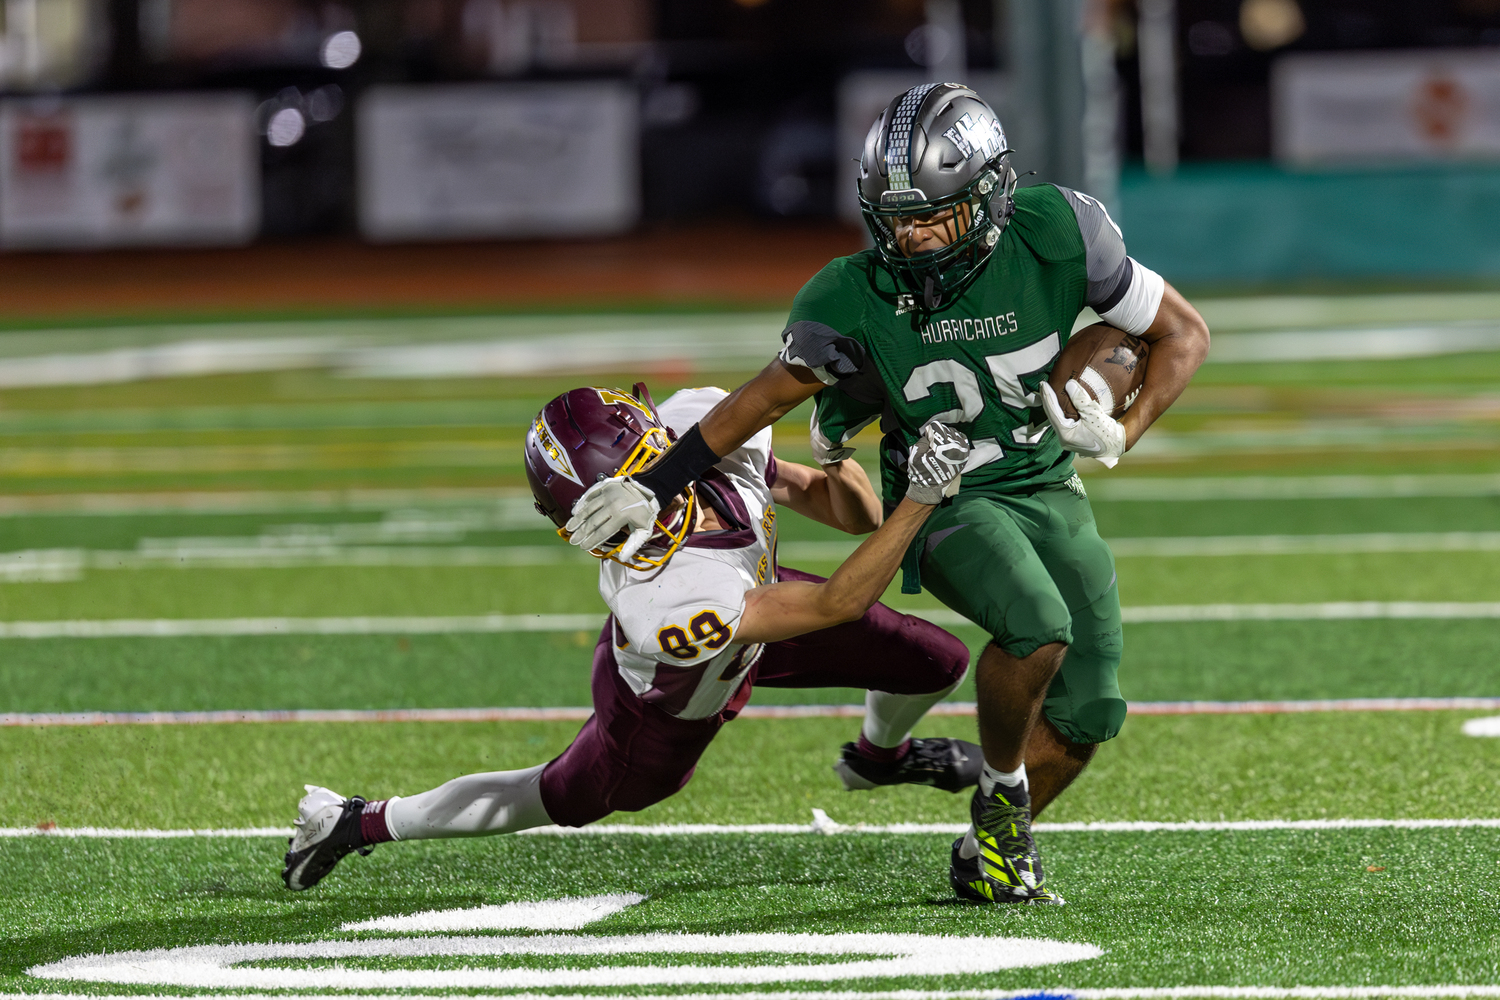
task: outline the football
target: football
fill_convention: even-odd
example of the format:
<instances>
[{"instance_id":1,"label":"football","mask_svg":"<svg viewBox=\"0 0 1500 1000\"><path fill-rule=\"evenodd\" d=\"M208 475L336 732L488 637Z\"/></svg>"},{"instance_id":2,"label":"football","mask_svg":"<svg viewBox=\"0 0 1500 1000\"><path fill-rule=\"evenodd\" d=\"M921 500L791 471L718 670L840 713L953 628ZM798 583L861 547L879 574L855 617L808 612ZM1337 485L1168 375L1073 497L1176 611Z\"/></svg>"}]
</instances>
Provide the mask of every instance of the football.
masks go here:
<instances>
[{"instance_id":1,"label":"football","mask_svg":"<svg viewBox=\"0 0 1500 1000\"><path fill-rule=\"evenodd\" d=\"M1094 399L1099 401L1110 416L1120 418L1135 400L1145 376L1149 345L1138 337L1104 323L1097 323L1078 331L1070 337L1060 354L1048 379L1066 417L1075 418L1077 412L1064 388L1069 379L1076 379Z\"/></svg>"}]
</instances>

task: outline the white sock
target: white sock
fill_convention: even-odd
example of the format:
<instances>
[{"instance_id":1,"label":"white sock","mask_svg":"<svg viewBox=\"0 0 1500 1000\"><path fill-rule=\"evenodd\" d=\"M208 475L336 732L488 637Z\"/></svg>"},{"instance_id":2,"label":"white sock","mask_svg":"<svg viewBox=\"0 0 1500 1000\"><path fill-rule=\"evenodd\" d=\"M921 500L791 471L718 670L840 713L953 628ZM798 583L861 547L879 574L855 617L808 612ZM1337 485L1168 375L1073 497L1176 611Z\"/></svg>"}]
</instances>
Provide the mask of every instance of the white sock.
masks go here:
<instances>
[{"instance_id":1,"label":"white sock","mask_svg":"<svg viewBox=\"0 0 1500 1000\"><path fill-rule=\"evenodd\" d=\"M527 769L471 774L454 779L435 789L408 797L390 799L385 812L386 827L397 840L435 839L503 834L546 825L552 822L541 801L539 780L545 764Z\"/></svg>"},{"instance_id":2,"label":"white sock","mask_svg":"<svg viewBox=\"0 0 1500 1000\"><path fill-rule=\"evenodd\" d=\"M1029 784L1027 778L1024 762L1016 770L1009 772L998 771L986 763L983 767L979 781L980 791L985 795L992 794L997 783L1013 788L1019 786L1029 791Z\"/></svg>"},{"instance_id":3,"label":"white sock","mask_svg":"<svg viewBox=\"0 0 1500 1000\"><path fill-rule=\"evenodd\" d=\"M873 745L884 748L896 748L909 737L911 728L924 716L931 707L941 701L960 684L961 680L937 692L918 695L905 695L871 690L866 693L866 713L862 728L863 735Z\"/></svg>"},{"instance_id":4,"label":"white sock","mask_svg":"<svg viewBox=\"0 0 1500 1000\"><path fill-rule=\"evenodd\" d=\"M979 853L979 849L975 826L971 823L963 838L958 850L959 857L966 860L976 857Z\"/></svg>"}]
</instances>

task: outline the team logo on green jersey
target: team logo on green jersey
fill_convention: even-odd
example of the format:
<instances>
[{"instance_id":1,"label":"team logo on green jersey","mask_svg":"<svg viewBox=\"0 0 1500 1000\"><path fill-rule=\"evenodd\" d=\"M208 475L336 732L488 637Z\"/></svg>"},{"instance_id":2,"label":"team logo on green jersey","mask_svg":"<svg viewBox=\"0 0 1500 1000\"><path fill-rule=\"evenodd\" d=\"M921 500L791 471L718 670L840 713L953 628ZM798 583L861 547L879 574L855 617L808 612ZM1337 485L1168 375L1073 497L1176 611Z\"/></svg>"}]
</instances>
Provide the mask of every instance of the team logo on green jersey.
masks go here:
<instances>
[{"instance_id":1,"label":"team logo on green jersey","mask_svg":"<svg viewBox=\"0 0 1500 1000\"><path fill-rule=\"evenodd\" d=\"M1006 313L985 317L969 317L935 320L923 326L919 333L924 344L937 344L956 341L975 341L1004 336L1019 330L1015 311Z\"/></svg>"}]
</instances>

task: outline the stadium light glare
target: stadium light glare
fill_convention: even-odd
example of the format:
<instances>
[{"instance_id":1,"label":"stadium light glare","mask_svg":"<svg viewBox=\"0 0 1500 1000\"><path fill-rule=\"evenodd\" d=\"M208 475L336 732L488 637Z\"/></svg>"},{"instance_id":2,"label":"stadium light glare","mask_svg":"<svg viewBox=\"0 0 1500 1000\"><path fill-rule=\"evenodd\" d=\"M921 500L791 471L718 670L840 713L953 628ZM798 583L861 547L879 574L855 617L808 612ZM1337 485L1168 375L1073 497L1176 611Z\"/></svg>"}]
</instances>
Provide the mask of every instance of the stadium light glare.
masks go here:
<instances>
[{"instance_id":1,"label":"stadium light glare","mask_svg":"<svg viewBox=\"0 0 1500 1000\"><path fill-rule=\"evenodd\" d=\"M359 59L362 52L362 43L355 31L343 30L328 36L323 43L320 55L321 62L325 67L333 69L344 69L353 65Z\"/></svg>"},{"instance_id":2,"label":"stadium light glare","mask_svg":"<svg viewBox=\"0 0 1500 1000\"><path fill-rule=\"evenodd\" d=\"M306 122L301 112L294 108L282 108L271 117L267 130L267 139L270 145L278 147L289 147L300 141L306 131Z\"/></svg>"}]
</instances>

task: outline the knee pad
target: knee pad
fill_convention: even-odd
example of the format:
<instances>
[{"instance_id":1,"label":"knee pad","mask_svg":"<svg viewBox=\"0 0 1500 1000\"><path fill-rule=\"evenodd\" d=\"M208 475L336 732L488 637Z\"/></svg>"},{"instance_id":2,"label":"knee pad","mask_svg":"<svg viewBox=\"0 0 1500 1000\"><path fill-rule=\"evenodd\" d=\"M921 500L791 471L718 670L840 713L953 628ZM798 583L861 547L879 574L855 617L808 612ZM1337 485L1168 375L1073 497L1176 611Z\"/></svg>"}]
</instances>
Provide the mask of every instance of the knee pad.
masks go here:
<instances>
[{"instance_id":1,"label":"knee pad","mask_svg":"<svg viewBox=\"0 0 1500 1000\"><path fill-rule=\"evenodd\" d=\"M1044 702L1043 711L1059 730L1075 743L1101 743L1118 735L1126 716L1127 707L1118 685L1118 670L1123 652L1123 632L1116 587L1112 586L1105 595L1073 616L1073 640Z\"/></svg>"}]
</instances>

